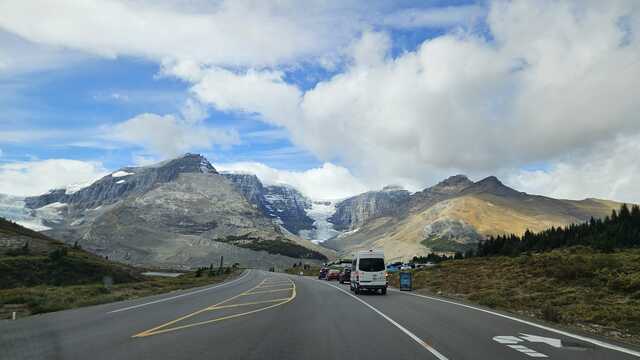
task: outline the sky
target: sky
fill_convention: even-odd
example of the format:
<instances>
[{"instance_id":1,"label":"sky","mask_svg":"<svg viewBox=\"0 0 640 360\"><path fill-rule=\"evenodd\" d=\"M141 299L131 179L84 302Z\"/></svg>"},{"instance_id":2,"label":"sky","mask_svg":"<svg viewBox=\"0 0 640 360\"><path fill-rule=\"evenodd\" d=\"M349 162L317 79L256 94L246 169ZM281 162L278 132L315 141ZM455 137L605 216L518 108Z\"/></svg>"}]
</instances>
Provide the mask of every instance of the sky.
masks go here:
<instances>
[{"instance_id":1,"label":"sky","mask_svg":"<svg viewBox=\"0 0 640 360\"><path fill-rule=\"evenodd\" d=\"M593 197L640 203L640 94L640 4L636 1L347 1L63 0L41 1L0 0L0 193L23 196L39 194L53 188L86 183L124 166L149 164L189 152L204 154L219 170L254 172L266 183L289 183L315 199L338 199L395 183L415 192L459 172L477 180L493 174L517 190L561 198L579 199Z\"/></svg>"}]
</instances>

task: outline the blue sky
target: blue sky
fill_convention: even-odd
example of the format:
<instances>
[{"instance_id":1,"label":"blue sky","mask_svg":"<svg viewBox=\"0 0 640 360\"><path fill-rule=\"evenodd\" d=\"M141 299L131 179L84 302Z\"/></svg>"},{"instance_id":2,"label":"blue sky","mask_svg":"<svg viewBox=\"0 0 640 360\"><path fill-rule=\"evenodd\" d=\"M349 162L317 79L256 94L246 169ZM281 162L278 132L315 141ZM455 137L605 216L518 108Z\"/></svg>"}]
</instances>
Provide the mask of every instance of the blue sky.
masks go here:
<instances>
[{"instance_id":1,"label":"blue sky","mask_svg":"<svg viewBox=\"0 0 640 360\"><path fill-rule=\"evenodd\" d=\"M108 59L93 56L71 66L3 77L2 81L10 94L0 101L1 131L38 132L60 132L66 134L43 140L4 142L1 148L3 152L0 162L26 161L36 159L62 158L80 160L100 160L108 170L135 164L132 154L148 155L143 148L134 144L112 146L103 143L91 145L75 134L89 134L99 127L125 121L141 113L177 114L188 97L191 84L169 76L159 76L161 66L156 62L138 57L124 56ZM252 114L220 111L210 107L204 123L213 126L237 130L242 141L236 145L193 149L210 157L211 161L229 163L247 161L256 161L278 169L293 170L305 170L322 166L322 161L305 149L295 145L288 139L286 130L259 120ZM389 33L392 39L391 58L414 50L425 40L442 35L450 30L451 26L402 29L394 29L377 24L378 28ZM294 84L304 91L314 88L319 81L327 80L341 72L343 64L331 69L310 62L283 67L285 82ZM460 1L405 1L395 4L396 9L465 6L472 2Z\"/></svg>"},{"instance_id":2,"label":"blue sky","mask_svg":"<svg viewBox=\"0 0 640 360\"><path fill-rule=\"evenodd\" d=\"M531 192L567 198L597 197L640 199L632 184L637 166L623 166L622 155L640 144L637 108L628 89L636 88L639 10L624 0L607 5L570 1L494 1L308 2L196 1L185 7L172 0L132 2L97 0L83 7L71 0L56 0L57 22L37 2L0 4L0 193L19 194L36 193L71 182L81 182L124 166L145 164L188 152L202 153L220 168L256 172L266 182L291 182L318 197L339 197L393 183L416 191L454 173L465 173L475 179L495 174L514 187ZM47 169L47 177L34 176L35 169ZM602 115L603 103L613 111Z\"/></svg>"}]
</instances>

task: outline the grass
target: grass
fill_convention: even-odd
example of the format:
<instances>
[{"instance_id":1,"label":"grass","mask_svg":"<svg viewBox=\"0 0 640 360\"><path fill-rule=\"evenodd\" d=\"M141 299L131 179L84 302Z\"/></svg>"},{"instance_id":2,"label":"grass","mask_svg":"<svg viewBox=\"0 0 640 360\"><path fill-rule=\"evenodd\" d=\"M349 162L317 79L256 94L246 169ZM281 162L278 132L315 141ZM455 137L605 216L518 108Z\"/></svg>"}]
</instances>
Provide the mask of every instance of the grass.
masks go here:
<instances>
[{"instance_id":1,"label":"grass","mask_svg":"<svg viewBox=\"0 0 640 360\"><path fill-rule=\"evenodd\" d=\"M221 282L238 272L236 267L227 268L220 274L216 271L207 271L203 268L175 278L159 277L148 277L140 274L147 269L136 268L120 263L112 262L83 250L77 244L72 247L4 219L0 218L0 235L19 238L28 237L27 242L18 248L5 248L0 257L0 318L9 316L9 312L19 309L21 315L42 313L129 299Z\"/></svg>"},{"instance_id":2,"label":"grass","mask_svg":"<svg viewBox=\"0 0 640 360\"><path fill-rule=\"evenodd\" d=\"M0 289L0 307L7 304L25 304L29 313L34 314L50 312L131 299L216 283L221 282L236 275L238 271L233 271L228 274L209 276L207 274L197 277L195 271L175 278L159 277L146 277L138 281L118 284L108 287L101 283L93 283L81 285L57 286L43 285L5 289Z\"/></svg>"},{"instance_id":3,"label":"grass","mask_svg":"<svg viewBox=\"0 0 640 360\"><path fill-rule=\"evenodd\" d=\"M422 241L421 244L428 248L432 249L432 251L441 252L459 252L463 253L471 249L477 249L477 243L469 244L464 244L458 243L452 240L437 238L439 237L430 236Z\"/></svg>"},{"instance_id":4,"label":"grass","mask_svg":"<svg viewBox=\"0 0 640 360\"><path fill-rule=\"evenodd\" d=\"M422 269L413 272L413 286L421 292L437 294L469 301L489 307L512 312L630 343L640 344L640 249L623 250L612 253L601 253L585 247L574 247L545 253L537 253L511 257L474 258L444 262L433 268ZM393 274L389 277L391 286L398 286L398 274Z\"/></svg>"},{"instance_id":5,"label":"grass","mask_svg":"<svg viewBox=\"0 0 640 360\"><path fill-rule=\"evenodd\" d=\"M34 255L0 256L0 289L46 285L62 286L67 285L77 285L91 283L102 282L105 277L109 277L113 283L125 283L138 281L142 279L139 270L126 265L107 261L102 258L83 251L60 247L62 248L53 251L47 255Z\"/></svg>"}]
</instances>

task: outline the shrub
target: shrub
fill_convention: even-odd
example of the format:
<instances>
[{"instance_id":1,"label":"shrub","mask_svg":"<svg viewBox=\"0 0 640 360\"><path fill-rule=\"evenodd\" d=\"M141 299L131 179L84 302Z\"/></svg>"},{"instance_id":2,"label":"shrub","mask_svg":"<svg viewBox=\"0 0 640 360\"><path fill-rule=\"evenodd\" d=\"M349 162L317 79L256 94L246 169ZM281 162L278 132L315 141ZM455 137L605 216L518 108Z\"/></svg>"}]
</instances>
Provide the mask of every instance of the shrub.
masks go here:
<instances>
[{"instance_id":1,"label":"shrub","mask_svg":"<svg viewBox=\"0 0 640 360\"><path fill-rule=\"evenodd\" d=\"M640 291L640 273L635 273L631 274L622 274L614 278L609 280L608 287L612 290L630 294L635 292Z\"/></svg>"},{"instance_id":2,"label":"shrub","mask_svg":"<svg viewBox=\"0 0 640 360\"><path fill-rule=\"evenodd\" d=\"M49 258L50 260L55 262L60 260L67 256L68 252L66 247L61 247L50 252L49 254Z\"/></svg>"},{"instance_id":3,"label":"shrub","mask_svg":"<svg viewBox=\"0 0 640 360\"><path fill-rule=\"evenodd\" d=\"M561 312L555 307L548 304L546 304L542 307L541 312L542 318L547 321L554 322L560 322L562 318Z\"/></svg>"}]
</instances>

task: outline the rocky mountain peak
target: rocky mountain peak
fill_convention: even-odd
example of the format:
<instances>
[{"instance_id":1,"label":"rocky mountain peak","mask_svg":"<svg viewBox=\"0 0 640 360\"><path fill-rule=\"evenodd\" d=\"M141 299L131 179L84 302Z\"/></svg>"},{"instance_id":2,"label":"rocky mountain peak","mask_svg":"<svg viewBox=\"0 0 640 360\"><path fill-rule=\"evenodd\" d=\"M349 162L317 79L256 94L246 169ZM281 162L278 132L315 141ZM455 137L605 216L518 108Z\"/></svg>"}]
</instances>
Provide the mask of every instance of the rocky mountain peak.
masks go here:
<instances>
[{"instance_id":1,"label":"rocky mountain peak","mask_svg":"<svg viewBox=\"0 0 640 360\"><path fill-rule=\"evenodd\" d=\"M217 171L207 159L203 156L199 154L194 154L188 153L183 156L163 162L157 165L158 167L163 168L170 168L174 172L184 173L193 172L208 173L217 174Z\"/></svg>"},{"instance_id":2,"label":"rocky mountain peak","mask_svg":"<svg viewBox=\"0 0 640 360\"><path fill-rule=\"evenodd\" d=\"M451 194L457 193L474 184L466 175L457 175L451 176L435 185L431 189L432 191L440 193Z\"/></svg>"},{"instance_id":3,"label":"rocky mountain peak","mask_svg":"<svg viewBox=\"0 0 640 360\"><path fill-rule=\"evenodd\" d=\"M495 195L506 196L514 196L519 195L523 193L517 191L503 184L497 177L493 176L489 176L477 182L465 189L465 192L476 193L490 193Z\"/></svg>"}]
</instances>

